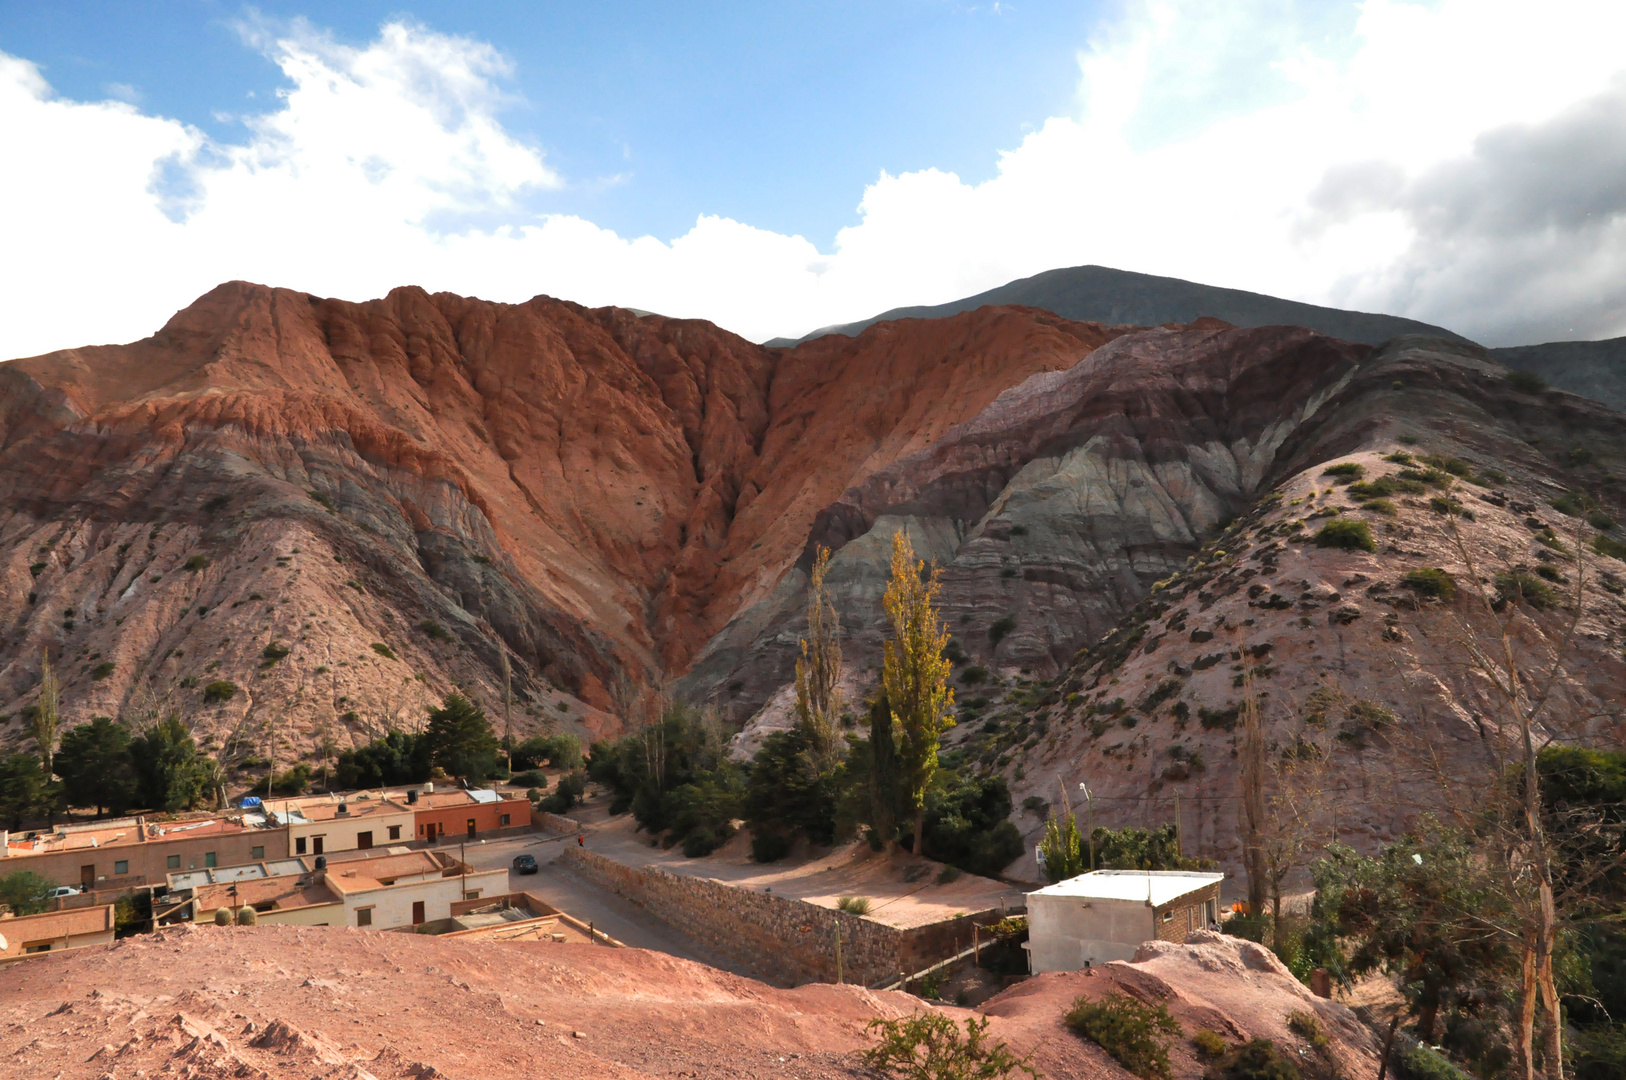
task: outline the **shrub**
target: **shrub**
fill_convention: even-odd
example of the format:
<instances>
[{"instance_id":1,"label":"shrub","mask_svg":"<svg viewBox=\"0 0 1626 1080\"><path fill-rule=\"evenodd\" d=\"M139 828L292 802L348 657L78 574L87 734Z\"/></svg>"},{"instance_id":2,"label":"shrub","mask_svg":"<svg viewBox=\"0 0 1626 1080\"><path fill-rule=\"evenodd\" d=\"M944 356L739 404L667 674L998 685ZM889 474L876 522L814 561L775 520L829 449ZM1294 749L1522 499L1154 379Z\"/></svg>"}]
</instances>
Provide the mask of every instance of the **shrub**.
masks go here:
<instances>
[{"instance_id":1,"label":"shrub","mask_svg":"<svg viewBox=\"0 0 1626 1080\"><path fill-rule=\"evenodd\" d=\"M1547 381L1540 375L1532 371L1518 370L1511 370L1507 377L1507 382L1513 389L1526 393L1539 393L1545 391L1548 386Z\"/></svg>"},{"instance_id":2,"label":"shrub","mask_svg":"<svg viewBox=\"0 0 1626 1080\"><path fill-rule=\"evenodd\" d=\"M1219 1061L1211 1065L1205 1076L1205 1080L1289 1080L1300 1080L1300 1074L1295 1064L1281 1053L1270 1040L1256 1038L1232 1051Z\"/></svg>"},{"instance_id":3,"label":"shrub","mask_svg":"<svg viewBox=\"0 0 1626 1080\"><path fill-rule=\"evenodd\" d=\"M791 839L779 833L765 831L754 834L751 846L751 859L759 863L773 863L787 856L791 849Z\"/></svg>"},{"instance_id":4,"label":"shrub","mask_svg":"<svg viewBox=\"0 0 1626 1080\"><path fill-rule=\"evenodd\" d=\"M1390 500L1382 498L1375 498L1363 504L1362 509L1386 516L1393 517L1397 514L1396 508Z\"/></svg>"},{"instance_id":5,"label":"shrub","mask_svg":"<svg viewBox=\"0 0 1626 1080\"><path fill-rule=\"evenodd\" d=\"M581 802L582 798L585 793L588 779L586 773L578 769L560 778L554 792L541 801L539 808L546 812L557 814L563 814Z\"/></svg>"},{"instance_id":6,"label":"shrub","mask_svg":"<svg viewBox=\"0 0 1626 1080\"><path fill-rule=\"evenodd\" d=\"M1357 462L1341 462L1325 468L1321 475L1334 477L1336 482L1348 483L1363 479L1365 471L1364 466Z\"/></svg>"},{"instance_id":7,"label":"shrub","mask_svg":"<svg viewBox=\"0 0 1626 1080\"><path fill-rule=\"evenodd\" d=\"M1376 481L1351 483L1346 490L1350 497L1358 500L1365 499L1386 497L1398 494L1420 494L1426 490L1426 485L1418 480L1405 478L1399 475L1381 477Z\"/></svg>"},{"instance_id":8,"label":"shrub","mask_svg":"<svg viewBox=\"0 0 1626 1080\"><path fill-rule=\"evenodd\" d=\"M1329 1041L1322 1029L1318 1017L1313 1013L1301 1010L1289 1013L1287 1019L1289 1030L1303 1038L1313 1047L1320 1048L1327 1046Z\"/></svg>"},{"instance_id":9,"label":"shrub","mask_svg":"<svg viewBox=\"0 0 1626 1080\"><path fill-rule=\"evenodd\" d=\"M980 665L971 665L964 668L960 673L959 680L963 685L975 685L986 681L989 675L988 669Z\"/></svg>"},{"instance_id":10,"label":"shrub","mask_svg":"<svg viewBox=\"0 0 1626 1080\"><path fill-rule=\"evenodd\" d=\"M522 770L532 769L545 763L562 770L574 770L580 767L582 762L582 750L579 738L569 732L546 736L532 736L512 747L510 756L514 768Z\"/></svg>"},{"instance_id":11,"label":"shrub","mask_svg":"<svg viewBox=\"0 0 1626 1080\"><path fill-rule=\"evenodd\" d=\"M1369 526L1363 521L1339 518L1328 522L1315 536L1315 543L1317 547L1376 552L1376 544Z\"/></svg>"},{"instance_id":12,"label":"shrub","mask_svg":"<svg viewBox=\"0 0 1626 1080\"><path fill-rule=\"evenodd\" d=\"M24 870L0 876L0 901L10 906L14 915L25 916L44 912L49 905L51 895L57 887L56 883L32 871Z\"/></svg>"},{"instance_id":13,"label":"shrub","mask_svg":"<svg viewBox=\"0 0 1626 1080\"><path fill-rule=\"evenodd\" d=\"M208 557L200 554L189 557L183 565L183 570L195 572L205 568L210 565L210 561Z\"/></svg>"},{"instance_id":14,"label":"shrub","mask_svg":"<svg viewBox=\"0 0 1626 1080\"><path fill-rule=\"evenodd\" d=\"M1616 523L1609 515L1600 510L1591 510L1586 517L1587 522L1594 528L1600 530L1609 530L1614 528Z\"/></svg>"},{"instance_id":15,"label":"shrub","mask_svg":"<svg viewBox=\"0 0 1626 1080\"><path fill-rule=\"evenodd\" d=\"M1573 493L1567 493L1548 501L1549 505L1567 516L1574 517L1581 517L1585 509L1580 498Z\"/></svg>"},{"instance_id":16,"label":"shrub","mask_svg":"<svg viewBox=\"0 0 1626 1080\"><path fill-rule=\"evenodd\" d=\"M95 667L91 673L93 680L98 681L102 681L111 675L115 669L115 664L112 662L103 662Z\"/></svg>"},{"instance_id":17,"label":"shrub","mask_svg":"<svg viewBox=\"0 0 1626 1080\"><path fill-rule=\"evenodd\" d=\"M1559 596L1545 583L1533 575L1520 571L1510 571L1497 575L1495 582L1499 593L1503 599L1513 601L1521 600L1537 611L1559 606Z\"/></svg>"},{"instance_id":18,"label":"shrub","mask_svg":"<svg viewBox=\"0 0 1626 1080\"><path fill-rule=\"evenodd\" d=\"M938 874L936 880L938 884L943 885L951 883L962 877L964 872L959 868L951 865L947 865Z\"/></svg>"},{"instance_id":19,"label":"shrub","mask_svg":"<svg viewBox=\"0 0 1626 1080\"><path fill-rule=\"evenodd\" d=\"M1466 509L1458 500L1445 496L1434 496L1429 501L1429 506L1436 513L1447 516L1459 516L1471 521L1475 520L1473 513Z\"/></svg>"},{"instance_id":20,"label":"shrub","mask_svg":"<svg viewBox=\"0 0 1626 1080\"><path fill-rule=\"evenodd\" d=\"M376 642L371 644L372 651L385 658L391 660L397 659L396 655L388 644Z\"/></svg>"},{"instance_id":21,"label":"shrub","mask_svg":"<svg viewBox=\"0 0 1626 1080\"><path fill-rule=\"evenodd\" d=\"M309 788L312 771L309 765L300 763L285 772L277 773L268 790L268 781L272 780L270 776L260 778L251 789L251 793L263 796L270 795L300 795L305 793Z\"/></svg>"},{"instance_id":22,"label":"shrub","mask_svg":"<svg viewBox=\"0 0 1626 1080\"><path fill-rule=\"evenodd\" d=\"M1562 584L1567 583L1567 578L1555 567L1548 565L1541 565L1535 568L1535 573L1540 577L1550 582L1557 584Z\"/></svg>"},{"instance_id":23,"label":"shrub","mask_svg":"<svg viewBox=\"0 0 1626 1080\"><path fill-rule=\"evenodd\" d=\"M989 626L987 633L992 644L996 646L1017 626L1014 616L1007 615L997 620Z\"/></svg>"},{"instance_id":24,"label":"shrub","mask_svg":"<svg viewBox=\"0 0 1626 1080\"><path fill-rule=\"evenodd\" d=\"M1600 555L1626 561L1626 544L1600 534L1593 538L1590 545L1595 552Z\"/></svg>"},{"instance_id":25,"label":"shrub","mask_svg":"<svg viewBox=\"0 0 1626 1080\"><path fill-rule=\"evenodd\" d=\"M842 896L838 898L837 906L839 910L857 916L863 916L868 914L873 906L870 898L858 896Z\"/></svg>"},{"instance_id":26,"label":"shrub","mask_svg":"<svg viewBox=\"0 0 1626 1080\"><path fill-rule=\"evenodd\" d=\"M202 507L203 512L211 515L224 508L230 501L230 497L226 495L218 495L206 501Z\"/></svg>"},{"instance_id":27,"label":"shrub","mask_svg":"<svg viewBox=\"0 0 1626 1080\"><path fill-rule=\"evenodd\" d=\"M894 1020L874 1019L866 1027L866 1032L879 1029L881 1042L864 1054L864 1062L874 1069L915 1080L926 1078L965 1078L969 1080L1000 1080L1018 1072L1038 1080L1040 1075L1031 1064L1032 1053L1018 1059L1002 1041L988 1045L986 1034L990 1020L967 1018L963 1036L955 1020L941 1012L927 1011L910 1017Z\"/></svg>"},{"instance_id":28,"label":"shrub","mask_svg":"<svg viewBox=\"0 0 1626 1080\"><path fill-rule=\"evenodd\" d=\"M1199 707L1199 717L1202 728L1209 730L1222 730L1228 732L1234 731L1238 720L1240 706L1232 705L1222 710L1212 710L1206 707Z\"/></svg>"},{"instance_id":29,"label":"shrub","mask_svg":"<svg viewBox=\"0 0 1626 1080\"><path fill-rule=\"evenodd\" d=\"M685 856L691 858L699 858L710 854L723 842L711 829L701 827L690 831L683 841L682 850Z\"/></svg>"},{"instance_id":30,"label":"shrub","mask_svg":"<svg viewBox=\"0 0 1626 1080\"><path fill-rule=\"evenodd\" d=\"M1466 1074L1457 1068L1441 1055L1425 1046L1416 1043L1400 1054L1400 1069L1412 1080L1472 1080Z\"/></svg>"},{"instance_id":31,"label":"shrub","mask_svg":"<svg viewBox=\"0 0 1626 1080\"><path fill-rule=\"evenodd\" d=\"M262 651L263 666L272 666L290 654L291 650L280 642L271 641Z\"/></svg>"},{"instance_id":32,"label":"shrub","mask_svg":"<svg viewBox=\"0 0 1626 1080\"><path fill-rule=\"evenodd\" d=\"M228 680L216 680L207 684L203 690L203 698L206 703L223 703L230 700L236 693L238 689L234 683Z\"/></svg>"},{"instance_id":33,"label":"shrub","mask_svg":"<svg viewBox=\"0 0 1626 1080\"><path fill-rule=\"evenodd\" d=\"M1229 1051L1229 1045L1221 1035L1214 1031L1206 1029L1200 1029L1193 1035L1191 1040L1200 1056L1207 1059L1213 1059L1221 1057Z\"/></svg>"},{"instance_id":34,"label":"shrub","mask_svg":"<svg viewBox=\"0 0 1626 1080\"><path fill-rule=\"evenodd\" d=\"M1097 1000L1077 998L1065 1016L1065 1022L1075 1033L1096 1043L1129 1072L1145 1080L1169 1080L1171 1073L1168 1049L1170 1043L1183 1034L1181 1027L1162 1004L1152 1007L1122 993L1109 993Z\"/></svg>"},{"instance_id":35,"label":"shrub","mask_svg":"<svg viewBox=\"0 0 1626 1080\"><path fill-rule=\"evenodd\" d=\"M512 775L510 781L513 785L539 789L546 789L548 781L545 773L538 769L530 769Z\"/></svg>"},{"instance_id":36,"label":"shrub","mask_svg":"<svg viewBox=\"0 0 1626 1080\"><path fill-rule=\"evenodd\" d=\"M1439 568L1422 568L1409 571L1401 578L1401 585L1422 595L1449 601L1456 595L1457 589L1456 583L1450 574Z\"/></svg>"},{"instance_id":37,"label":"shrub","mask_svg":"<svg viewBox=\"0 0 1626 1080\"><path fill-rule=\"evenodd\" d=\"M332 513L336 508L333 499L325 493L317 490L310 490L307 495Z\"/></svg>"}]
</instances>

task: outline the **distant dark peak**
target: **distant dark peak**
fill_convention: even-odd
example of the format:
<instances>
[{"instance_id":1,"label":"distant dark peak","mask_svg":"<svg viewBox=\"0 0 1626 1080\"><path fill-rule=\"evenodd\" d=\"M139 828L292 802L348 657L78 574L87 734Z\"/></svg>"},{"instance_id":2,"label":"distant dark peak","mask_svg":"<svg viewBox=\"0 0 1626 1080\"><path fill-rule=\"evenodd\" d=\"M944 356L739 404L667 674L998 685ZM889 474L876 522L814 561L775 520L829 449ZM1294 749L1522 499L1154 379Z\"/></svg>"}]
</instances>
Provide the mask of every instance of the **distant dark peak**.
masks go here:
<instances>
[{"instance_id":1,"label":"distant dark peak","mask_svg":"<svg viewBox=\"0 0 1626 1080\"><path fill-rule=\"evenodd\" d=\"M1302 326L1344 340L1373 345L1403 334L1419 334L1459 342L1469 340L1442 328L1406 318L1323 307L1240 290L1209 286L1178 279L1090 265L1048 271L960 300L939 305L897 308L860 322L823 328L798 339L775 338L767 346L788 346L831 333L853 336L874 323L905 318L936 318L973 310L986 305L1020 305L1044 309L1068 319L1115 325L1151 326L1192 323L1206 315L1243 328L1276 325Z\"/></svg>"}]
</instances>

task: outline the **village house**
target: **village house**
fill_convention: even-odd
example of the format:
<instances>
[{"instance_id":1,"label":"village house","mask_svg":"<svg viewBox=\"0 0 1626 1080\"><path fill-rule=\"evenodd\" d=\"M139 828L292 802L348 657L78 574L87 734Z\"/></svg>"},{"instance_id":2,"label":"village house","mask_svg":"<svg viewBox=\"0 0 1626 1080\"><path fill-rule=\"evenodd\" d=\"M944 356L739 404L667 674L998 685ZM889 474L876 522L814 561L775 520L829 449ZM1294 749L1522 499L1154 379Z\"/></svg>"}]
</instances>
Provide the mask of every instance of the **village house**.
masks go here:
<instances>
[{"instance_id":1,"label":"village house","mask_svg":"<svg viewBox=\"0 0 1626 1080\"><path fill-rule=\"evenodd\" d=\"M268 805L266 812L275 821L288 829L289 854L293 856L320 855L349 850L367 850L374 847L411 842L414 838L415 815L412 809L402 803L364 792L278 800Z\"/></svg>"},{"instance_id":2,"label":"village house","mask_svg":"<svg viewBox=\"0 0 1626 1080\"><path fill-rule=\"evenodd\" d=\"M257 921L301 925L344 925L384 929L412 927L451 916L453 903L507 892L508 869L475 870L446 853L395 847L288 859L171 875L158 906L190 902L194 921L209 922L220 907L235 912L245 906L255 909Z\"/></svg>"},{"instance_id":3,"label":"village house","mask_svg":"<svg viewBox=\"0 0 1626 1080\"><path fill-rule=\"evenodd\" d=\"M8 834L0 830L0 847L3 851L0 875L29 870L59 885L76 885L88 890L129 889L164 881L168 873L260 860L285 858L288 853L288 833L261 814L248 813L156 822L140 817L58 826L49 831Z\"/></svg>"},{"instance_id":4,"label":"village house","mask_svg":"<svg viewBox=\"0 0 1626 1080\"><path fill-rule=\"evenodd\" d=\"M432 783L420 789L406 789L403 793L389 792L388 797L396 801L405 800L414 813L415 839L431 845L443 840L470 839L511 830L532 828L532 805L523 794L505 796L494 790L436 789Z\"/></svg>"},{"instance_id":5,"label":"village house","mask_svg":"<svg viewBox=\"0 0 1626 1080\"><path fill-rule=\"evenodd\" d=\"M1033 973L1077 970L1106 961L1131 959L1141 943L1150 940L1183 942L1192 930L1217 926L1222 874L1181 871L1100 870L1084 874L1027 894L1030 963Z\"/></svg>"},{"instance_id":6,"label":"village house","mask_svg":"<svg viewBox=\"0 0 1626 1080\"><path fill-rule=\"evenodd\" d=\"M0 961L89 945L112 944L115 934L114 904L106 904L94 907L52 912L27 916L0 918Z\"/></svg>"}]
</instances>

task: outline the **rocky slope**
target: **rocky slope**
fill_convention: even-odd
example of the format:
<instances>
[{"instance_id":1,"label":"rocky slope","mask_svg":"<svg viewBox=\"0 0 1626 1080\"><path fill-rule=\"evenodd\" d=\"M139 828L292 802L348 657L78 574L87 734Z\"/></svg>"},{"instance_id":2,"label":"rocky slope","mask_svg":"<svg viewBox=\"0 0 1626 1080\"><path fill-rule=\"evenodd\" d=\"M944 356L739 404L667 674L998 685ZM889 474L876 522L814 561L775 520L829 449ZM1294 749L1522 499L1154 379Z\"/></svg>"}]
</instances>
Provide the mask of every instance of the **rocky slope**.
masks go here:
<instances>
[{"instance_id":1,"label":"rocky slope","mask_svg":"<svg viewBox=\"0 0 1626 1080\"><path fill-rule=\"evenodd\" d=\"M465 1080L552 1076L635 1078L648 1076L832 1078L874 1076L861 1062L869 1019L900 1017L928 1006L904 994L821 984L783 991L659 953L535 942L466 942L342 928L188 926L11 966L0 988L0 1077L114 1078L156 1076L387 1080ZM1066 1029L1060 1019L1074 999L1121 991L1168 1007L1188 1035L1207 1028L1234 1042L1264 1036L1305 1064L1308 1076L1371 1075L1376 1065L1372 1038L1343 1007L1311 997L1267 951L1248 943L1206 934L1190 946L1155 945L1134 964L1105 964L1094 978L1075 974L1039 976L986 1003L991 1036L1035 1057L1035 1065L1051 1080L1126 1080L1131 1074ZM1175 1080L1195 1080L1204 1071L1190 1043L1179 1038L1169 1051ZM1288 1029L1287 1016L1298 1011L1316 1014L1328 1045L1312 1048ZM974 1014L945 1008L957 1020Z\"/></svg>"},{"instance_id":2,"label":"rocky slope","mask_svg":"<svg viewBox=\"0 0 1626 1080\"><path fill-rule=\"evenodd\" d=\"M539 299L516 307L405 288L361 305L235 282L216 288L146 341L14 361L0 368L0 649L0 696L15 743L47 649L63 671L67 722L124 712L147 694L185 713L203 741L227 758L308 756L315 742L343 745L422 718L425 706L455 684L494 700L499 640L512 652L522 712L519 729L563 721L598 733L688 667L691 656L744 606L773 591L803 550L814 515L871 472L927 445L1031 373L1066 369L1114 332L1040 313L1002 310L779 353L705 325ZM207 691L218 680L238 688L228 698Z\"/></svg>"}]
</instances>

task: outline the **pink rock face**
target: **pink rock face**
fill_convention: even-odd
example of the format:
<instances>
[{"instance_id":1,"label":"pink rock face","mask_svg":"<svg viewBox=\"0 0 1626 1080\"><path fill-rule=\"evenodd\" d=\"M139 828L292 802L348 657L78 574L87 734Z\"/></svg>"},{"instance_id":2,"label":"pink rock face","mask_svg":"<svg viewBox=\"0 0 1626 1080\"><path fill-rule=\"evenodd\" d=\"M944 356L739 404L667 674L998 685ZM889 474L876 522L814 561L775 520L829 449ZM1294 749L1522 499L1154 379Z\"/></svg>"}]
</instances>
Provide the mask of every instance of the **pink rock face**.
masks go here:
<instances>
[{"instance_id":1,"label":"pink rock face","mask_svg":"<svg viewBox=\"0 0 1626 1080\"><path fill-rule=\"evenodd\" d=\"M518 726L564 721L591 734L614 730L642 692L685 672L693 655L752 598L770 590L805 546L811 518L852 484L973 415L1005 388L1035 372L1066 369L1114 332L1029 311L991 309L954 319L879 327L857 340L831 337L790 352L762 348L710 325L549 301L507 306L408 288L360 305L237 282L219 286L146 341L13 361L0 372L0 503L7 512L0 591L13 618L0 649L0 692L14 714L32 695L45 649L64 672L69 723L126 708L138 685L195 719L203 739L230 757L288 742L287 753L328 738L341 747L390 726L410 725L455 682L493 693L499 636L514 653L523 705ZM228 701L204 702L201 688L223 678L240 688ZM268 665L263 651L275 642L293 651Z\"/></svg>"}]
</instances>

